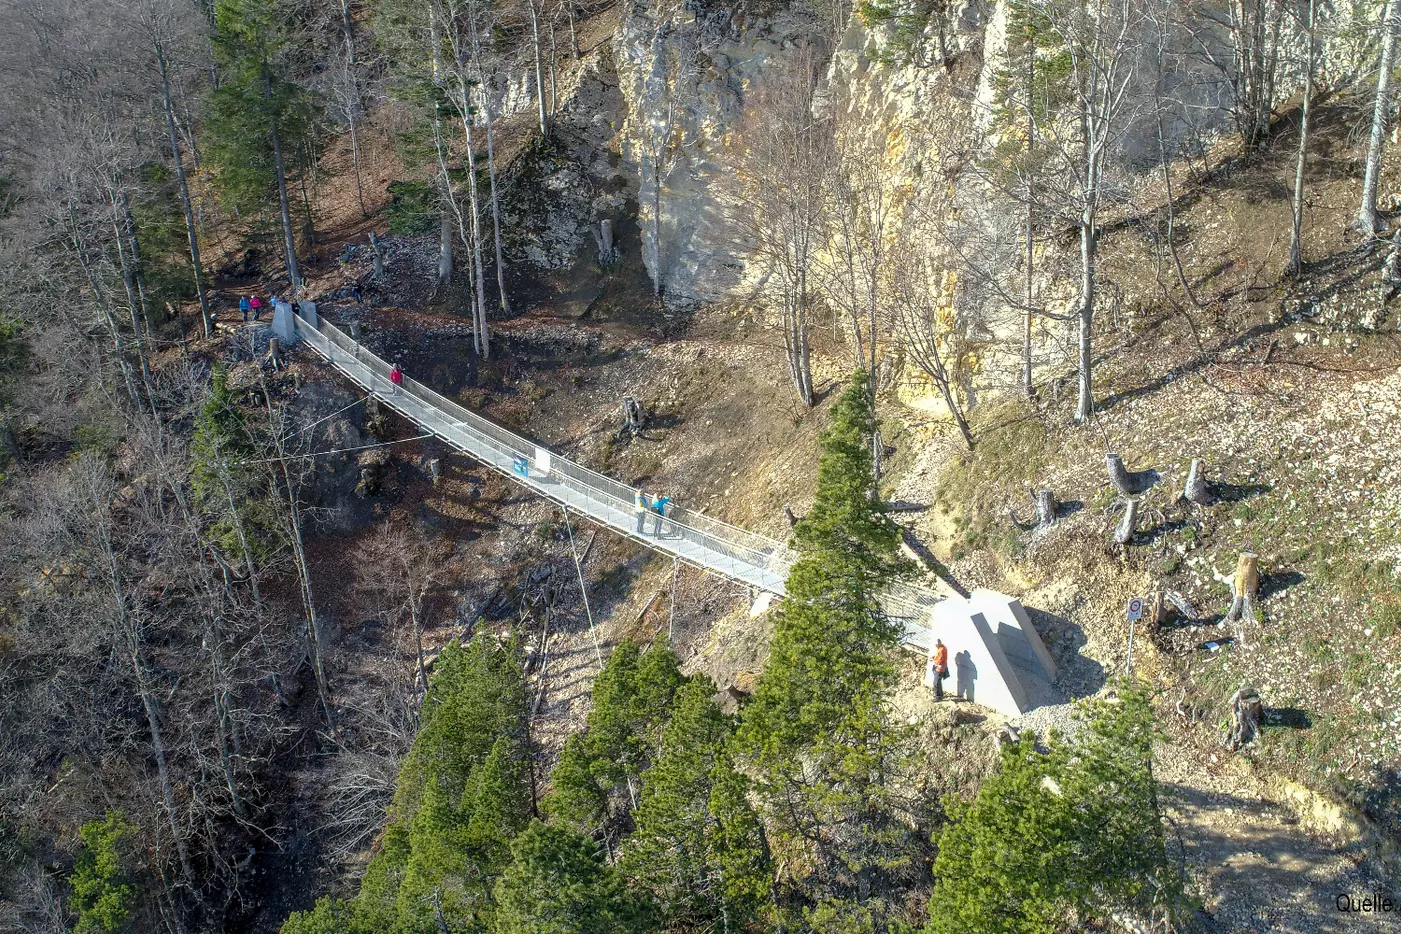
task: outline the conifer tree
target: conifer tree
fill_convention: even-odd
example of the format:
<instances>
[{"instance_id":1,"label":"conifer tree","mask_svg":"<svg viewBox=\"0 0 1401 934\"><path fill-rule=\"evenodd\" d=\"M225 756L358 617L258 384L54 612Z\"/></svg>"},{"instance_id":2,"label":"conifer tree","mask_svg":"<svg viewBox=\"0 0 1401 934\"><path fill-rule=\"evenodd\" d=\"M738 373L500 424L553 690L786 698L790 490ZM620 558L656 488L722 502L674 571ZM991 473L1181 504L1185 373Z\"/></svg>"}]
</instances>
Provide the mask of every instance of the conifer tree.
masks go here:
<instances>
[{"instance_id":1,"label":"conifer tree","mask_svg":"<svg viewBox=\"0 0 1401 934\"><path fill-rule=\"evenodd\" d=\"M852 717L868 716L867 704L882 697L895 675L887 651L896 645L901 629L882 612L878 599L881 589L908 571L898 552L899 534L877 494L869 441L877 426L864 372L858 372L831 410L831 423L821 437L822 452L813 507L795 529L793 543L800 556L790 573L769 660L751 706L745 712L742 738L759 757L789 758L794 750L814 745Z\"/></svg>"},{"instance_id":2,"label":"conifer tree","mask_svg":"<svg viewBox=\"0 0 1401 934\"><path fill-rule=\"evenodd\" d=\"M276 193L287 273L294 289L301 285L288 189L288 156L302 154L305 162L314 157L319 105L315 97L288 78L296 53L289 11L276 0L216 0L213 6L216 57L222 67L222 81L210 96L206 127L209 137L208 151L215 165L215 180L226 200L240 210L258 211L272 193Z\"/></svg>"},{"instance_id":3,"label":"conifer tree","mask_svg":"<svg viewBox=\"0 0 1401 934\"><path fill-rule=\"evenodd\" d=\"M568 740L552 777L553 789L545 804L548 813L588 833L609 817L608 804L612 791L626 785L630 802L635 803L637 779L649 764L668 718L674 696L686 679L680 672L678 660L660 637L644 654L634 642L625 641L615 648L594 684L594 704L587 721L586 734Z\"/></svg>"},{"instance_id":4,"label":"conifer tree","mask_svg":"<svg viewBox=\"0 0 1401 934\"><path fill-rule=\"evenodd\" d=\"M648 929L641 911L627 897L620 873L602 860L598 845L579 832L534 821L512 844L513 861L494 888L497 907L492 934L613 934L620 931L642 931Z\"/></svg>"},{"instance_id":5,"label":"conifer tree","mask_svg":"<svg viewBox=\"0 0 1401 934\"><path fill-rule=\"evenodd\" d=\"M677 694L673 714L661 737L655 764L643 774L641 800L635 816L636 829L626 842L621 865L631 884L656 905L667 928L688 930L717 925L736 931L758 915L769 895L770 868L761 826L746 797L746 780L736 769L726 746L734 724L714 703L715 685L707 676L695 675Z\"/></svg>"},{"instance_id":6,"label":"conifer tree","mask_svg":"<svg viewBox=\"0 0 1401 934\"><path fill-rule=\"evenodd\" d=\"M1160 922L1171 919L1182 907L1182 880L1168 863L1163 827L1152 770L1153 716L1148 694L1138 685L1124 684L1116 701L1088 701L1079 712L1085 724L1081 734L1067 743L1052 734L1044 752L1037 749L1035 737L1027 733L1019 743L1004 748L1000 770L983 784L974 801L949 806L951 821L941 833L926 934L951 934L973 930L995 934L1050 934L1074 918L1081 923L1123 912Z\"/></svg>"},{"instance_id":7,"label":"conifer tree","mask_svg":"<svg viewBox=\"0 0 1401 934\"><path fill-rule=\"evenodd\" d=\"M483 634L466 646L448 644L439 656L421 714L420 731L402 767L387 827L362 881L359 897L353 903L319 902L313 911L294 914L283 928L285 934L317 934L343 925L346 931L440 932L488 930L494 910L493 886L511 861L510 843L526 824L530 805L529 781L523 772L526 702L520 659L515 646L502 647Z\"/></svg>"},{"instance_id":8,"label":"conifer tree","mask_svg":"<svg viewBox=\"0 0 1401 934\"><path fill-rule=\"evenodd\" d=\"M231 563L243 565L259 602L257 568L260 560L269 556L272 547L271 536L277 517L260 495L266 485L266 476L245 463L254 456L254 439L228 385L228 374L225 368L217 366L212 370L209 394L197 417L191 445L191 487L195 504L209 524L209 537Z\"/></svg>"},{"instance_id":9,"label":"conifer tree","mask_svg":"<svg viewBox=\"0 0 1401 934\"><path fill-rule=\"evenodd\" d=\"M792 866L810 869L787 909L801 922L835 931L852 913L881 915L885 907L869 904L881 875L906 870L915 849L892 801L892 781L904 766L899 732L885 709L895 674L890 656L902 630L883 613L878 599L883 588L907 572L898 552L899 535L878 495L869 441L877 426L865 372L858 371L831 411L831 425L823 432L815 504L795 530L794 543L801 555L790 572L769 659L751 705L744 712L736 747L749 757L777 856Z\"/></svg>"},{"instance_id":10,"label":"conifer tree","mask_svg":"<svg viewBox=\"0 0 1401 934\"><path fill-rule=\"evenodd\" d=\"M76 934L103 934L124 930L134 910L138 890L134 882L132 842L137 830L121 811L111 811L101 820L92 820L82 825L79 832L83 844L70 879L72 894L69 904L78 917L75 927Z\"/></svg>"}]
</instances>

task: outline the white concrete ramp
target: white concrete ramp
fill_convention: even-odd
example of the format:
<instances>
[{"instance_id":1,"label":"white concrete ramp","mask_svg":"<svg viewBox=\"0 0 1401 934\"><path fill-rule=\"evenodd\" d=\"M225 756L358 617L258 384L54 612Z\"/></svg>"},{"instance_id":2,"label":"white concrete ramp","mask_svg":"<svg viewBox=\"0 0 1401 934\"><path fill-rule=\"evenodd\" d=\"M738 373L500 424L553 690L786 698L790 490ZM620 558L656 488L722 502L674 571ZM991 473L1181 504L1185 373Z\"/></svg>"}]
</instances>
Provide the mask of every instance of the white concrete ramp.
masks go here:
<instances>
[{"instance_id":1,"label":"white concrete ramp","mask_svg":"<svg viewBox=\"0 0 1401 934\"><path fill-rule=\"evenodd\" d=\"M274 329L290 347L299 337L337 369L392 408L449 445L529 489L634 540L687 563L749 585L757 593L783 594L788 572L797 557L786 544L715 519L683 506L669 513L659 530L650 514L640 529L633 506L636 490L534 443L468 410L408 376L394 386L387 363L317 315L315 304L305 301L294 311L284 303L274 310ZM1045 695L1036 686L1054 680L1056 666L1018 601L988 590L976 591L970 599L943 597L924 587L898 585L887 592L881 602L889 616L905 624L905 647L928 653L937 636L949 649L954 690L970 700L1013 718L1028 711Z\"/></svg>"}]
</instances>

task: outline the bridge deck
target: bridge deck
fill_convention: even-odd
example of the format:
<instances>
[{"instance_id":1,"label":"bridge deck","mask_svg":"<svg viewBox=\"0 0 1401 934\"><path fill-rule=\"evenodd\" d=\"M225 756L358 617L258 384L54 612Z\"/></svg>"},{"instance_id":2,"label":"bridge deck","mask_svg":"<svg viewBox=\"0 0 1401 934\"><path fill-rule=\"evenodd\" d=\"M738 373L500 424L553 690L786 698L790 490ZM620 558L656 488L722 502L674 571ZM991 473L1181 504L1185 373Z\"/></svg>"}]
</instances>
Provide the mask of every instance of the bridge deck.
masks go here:
<instances>
[{"instance_id":1,"label":"bridge deck","mask_svg":"<svg viewBox=\"0 0 1401 934\"><path fill-rule=\"evenodd\" d=\"M640 533L634 506L636 490L506 430L410 378L396 385L389 379L390 366L329 323L295 314L284 304L275 312L274 329L286 340L303 339L331 365L404 416L453 447L533 491L653 549L760 590L782 595L789 570L798 557L787 545L681 506L669 512L658 535L655 514L647 513ZM960 597L946 600L928 588L900 584L891 587L881 598L886 613L904 624L904 647L928 653L936 632L961 654L960 683L966 679L966 693L1012 717L1034 705L1000 642L1013 648L1040 641L1034 630L1003 614L990 626L985 614Z\"/></svg>"},{"instance_id":2,"label":"bridge deck","mask_svg":"<svg viewBox=\"0 0 1401 934\"><path fill-rule=\"evenodd\" d=\"M315 325L298 315L296 323L298 335L341 372L401 414L451 446L538 493L654 549L765 591L783 595L787 573L796 556L783 544L679 507L664 520L660 535L655 533L655 515L647 513L643 532L638 533L634 499L636 490L596 473L485 420L407 377L396 387L389 379L389 365L324 320Z\"/></svg>"}]
</instances>

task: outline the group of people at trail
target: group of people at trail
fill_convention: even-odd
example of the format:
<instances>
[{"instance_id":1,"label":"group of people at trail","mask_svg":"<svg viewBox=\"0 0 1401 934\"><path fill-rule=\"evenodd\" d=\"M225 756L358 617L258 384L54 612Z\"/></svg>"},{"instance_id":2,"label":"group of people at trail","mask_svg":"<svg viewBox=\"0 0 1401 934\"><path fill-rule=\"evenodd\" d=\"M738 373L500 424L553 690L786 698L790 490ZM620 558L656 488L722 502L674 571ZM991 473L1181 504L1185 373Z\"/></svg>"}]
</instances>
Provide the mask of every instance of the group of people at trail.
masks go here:
<instances>
[{"instance_id":1,"label":"group of people at trail","mask_svg":"<svg viewBox=\"0 0 1401 934\"><path fill-rule=\"evenodd\" d=\"M285 300L274 294L267 303L263 302L259 294L251 293L240 297L238 305L243 323L257 322L264 307L269 307L274 309ZM350 285L349 296L358 304L363 304L364 296L363 287L357 282Z\"/></svg>"},{"instance_id":2,"label":"group of people at trail","mask_svg":"<svg viewBox=\"0 0 1401 934\"><path fill-rule=\"evenodd\" d=\"M634 509L636 524L636 532L644 535L647 516L651 513L654 517L652 535L659 537L663 534L664 522L671 499L669 496L649 498L645 492L639 490L635 492Z\"/></svg>"}]
</instances>

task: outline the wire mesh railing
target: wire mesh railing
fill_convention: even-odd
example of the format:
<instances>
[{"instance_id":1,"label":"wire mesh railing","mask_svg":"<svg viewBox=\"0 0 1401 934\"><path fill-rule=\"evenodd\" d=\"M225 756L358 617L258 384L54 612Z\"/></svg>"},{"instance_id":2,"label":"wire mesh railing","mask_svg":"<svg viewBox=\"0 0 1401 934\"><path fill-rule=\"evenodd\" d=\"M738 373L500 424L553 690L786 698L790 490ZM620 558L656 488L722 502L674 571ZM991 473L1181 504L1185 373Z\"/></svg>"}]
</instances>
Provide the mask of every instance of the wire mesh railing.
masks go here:
<instances>
[{"instance_id":1,"label":"wire mesh railing","mask_svg":"<svg viewBox=\"0 0 1401 934\"><path fill-rule=\"evenodd\" d=\"M299 336L331 364L403 414L450 443L553 500L562 502L630 535L637 535L635 505L636 489L581 465L494 423L406 375L396 386L390 379L390 365L335 326L323 320L314 325L298 314L295 318ZM686 559L778 592L797 556L785 544L684 507L676 507L664 517L661 535L644 536L648 543ZM655 528L655 517L650 513L645 516L646 526Z\"/></svg>"}]
</instances>

